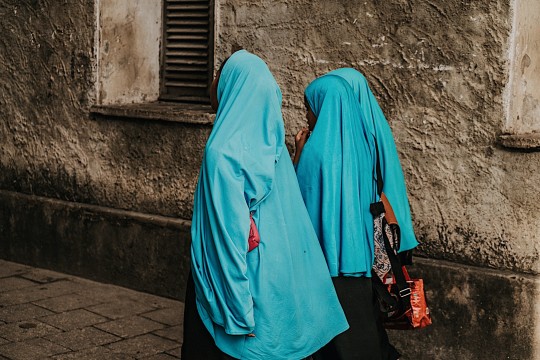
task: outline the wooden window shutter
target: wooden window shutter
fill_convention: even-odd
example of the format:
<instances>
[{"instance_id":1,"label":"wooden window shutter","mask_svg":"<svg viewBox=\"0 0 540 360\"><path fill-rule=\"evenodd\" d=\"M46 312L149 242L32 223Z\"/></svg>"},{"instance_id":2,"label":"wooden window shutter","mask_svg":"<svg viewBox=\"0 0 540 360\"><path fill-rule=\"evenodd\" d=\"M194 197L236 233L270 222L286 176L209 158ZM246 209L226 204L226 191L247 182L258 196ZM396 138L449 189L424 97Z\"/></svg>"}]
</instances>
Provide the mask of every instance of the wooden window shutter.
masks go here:
<instances>
[{"instance_id":1,"label":"wooden window shutter","mask_svg":"<svg viewBox=\"0 0 540 360\"><path fill-rule=\"evenodd\" d=\"M197 103L209 103L208 90L212 79L213 69L213 21L214 13L212 0L164 0L163 43L161 77L161 99Z\"/></svg>"}]
</instances>

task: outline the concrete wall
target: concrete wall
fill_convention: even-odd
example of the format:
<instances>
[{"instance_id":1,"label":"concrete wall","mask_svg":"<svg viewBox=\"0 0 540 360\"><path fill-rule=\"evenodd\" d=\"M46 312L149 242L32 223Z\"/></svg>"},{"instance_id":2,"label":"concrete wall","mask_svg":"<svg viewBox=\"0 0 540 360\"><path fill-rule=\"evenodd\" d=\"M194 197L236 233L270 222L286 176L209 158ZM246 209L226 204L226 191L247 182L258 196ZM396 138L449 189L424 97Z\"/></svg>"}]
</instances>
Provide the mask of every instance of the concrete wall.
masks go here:
<instances>
[{"instance_id":1,"label":"concrete wall","mask_svg":"<svg viewBox=\"0 0 540 360\"><path fill-rule=\"evenodd\" d=\"M273 71L284 93L285 118L290 137L304 124L302 91L313 78L335 68L352 65L366 75L393 129L407 181L417 234L423 243L420 252L426 256L495 268L534 273L540 272L540 194L536 186L540 181L540 154L508 152L497 145L497 136L504 130L507 108L502 96L509 78L508 53L512 27L512 4L509 0L487 1L364 1L341 0L329 2L302 0L261 1L225 0L220 3L221 22L219 30L218 57L224 57L235 42L262 56ZM532 41L540 31L534 20L537 1L521 11L532 15L524 19ZM538 47L528 46L531 56L539 56Z\"/></svg>"},{"instance_id":2,"label":"concrete wall","mask_svg":"<svg viewBox=\"0 0 540 360\"><path fill-rule=\"evenodd\" d=\"M94 1L78 0L64 4L54 1L25 2L2 0L0 6L3 16L0 25L0 98L0 188L25 193L146 213L191 219L192 196L204 144L210 128L206 127L200 136L195 136L184 129L193 129L189 125L92 116L89 107L97 102L96 88L97 70L95 35L96 27ZM136 47L134 37L125 37L125 48Z\"/></svg>"},{"instance_id":3,"label":"concrete wall","mask_svg":"<svg viewBox=\"0 0 540 360\"><path fill-rule=\"evenodd\" d=\"M222 0L218 2L217 59L223 59L236 42L266 59L283 91L288 145L304 121L302 94L306 85L317 76L340 66L353 66L365 73L391 124L408 183L416 230L422 243L420 255L451 262L420 261L415 271L425 277L435 321L434 326L426 331L390 335L411 358L424 359L535 359L540 352L538 293L540 238L540 153L508 151L497 144L498 135L509 128L510 113L535 114L523 107L535 93L531 82L538 57L536 32L530 30L526 42L521 42L515 23L532 30L535 3L512 0L445 1L393 0L384 1ZM0 204L0 257L61 270L181 298L186 268L189 223L170 228L167 220L190 219L193 193L204 144L211 128L204 124L181 122L142 120L126 111L122 118L91 114L91 105L155 100L157 74L151 71L160 54L142 51L141 46L157 49L158 2L129 1L121 6L110 1L77 0L69 2L0 0ZM149 26L149 33L140 31L139 26ZM176 118L186 114L180 106ZM516 88L522 95L509 95ZM522 62L525 52L531 61Z\"/></svg>"},{"instance_id":4,"label":"concrete wall","mask_svg":"<svg viewBox=\"0 0 540 360\"><path fill-rule=\"evenodd\" d=\"M0 243L0 256L18 262L55 270L165 296L183 299L190 265L189 254L190 225L189 221L108 208L0 190L0 232L2 236Z\"/></svg>"}]
</instances>

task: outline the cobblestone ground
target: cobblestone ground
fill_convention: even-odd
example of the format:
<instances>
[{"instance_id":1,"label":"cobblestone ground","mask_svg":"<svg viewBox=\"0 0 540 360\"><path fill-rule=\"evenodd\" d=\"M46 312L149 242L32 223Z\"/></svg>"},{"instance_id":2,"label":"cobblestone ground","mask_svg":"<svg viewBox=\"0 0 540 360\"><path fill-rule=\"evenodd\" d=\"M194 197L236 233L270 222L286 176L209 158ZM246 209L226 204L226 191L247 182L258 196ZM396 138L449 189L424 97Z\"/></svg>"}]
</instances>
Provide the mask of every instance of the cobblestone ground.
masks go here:
<instances>
[{"instance_id":1,"label":"cobblestone ground","mask_svg":"<svg viewBox=\"0 0 540 360\"><path fill-rule=\"evenodd\" d=\"M183 303L115 286L98 283L68 275L0 260L0 359L53 359L60 360L75 359L79 360L98 359L142 359L163 360L180 358L180 348L182 341L182 329Z\"/></svg>"}]
</instances>

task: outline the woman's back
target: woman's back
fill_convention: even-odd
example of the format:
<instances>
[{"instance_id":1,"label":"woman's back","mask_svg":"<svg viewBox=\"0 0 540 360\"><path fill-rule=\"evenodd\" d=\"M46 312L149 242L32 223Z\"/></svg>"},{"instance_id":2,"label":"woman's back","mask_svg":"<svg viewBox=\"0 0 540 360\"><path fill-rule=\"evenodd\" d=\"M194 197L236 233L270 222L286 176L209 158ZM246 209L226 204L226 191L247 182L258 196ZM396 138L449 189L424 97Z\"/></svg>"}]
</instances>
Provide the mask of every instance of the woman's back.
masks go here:
<instances>
[{"instance_id":1,"label":"woman's back","mask_svg":"<svg viewBox=\"0 0 540 360\"><path fill-rule=\"evenodd\" d=\"M372 218L369 212L369 204L375 200L375 193L373 172L374 166L374 143L366 136L367 131L357 119L359 107L350 87L344 80L336 76L324 76L313 81L306 90L306 98L317 119L311 135L304 147L297 168L297 174L304 200L326 256L331 275L362 276L371 276L371 268L373 260L373 237Z\"/></svg>"},{"instance_id":2,"label":"woman's back","mask_svg":"<svg viewBox=\"0 0 540 360\"><path fill-rule=\"evenodd\" d=\"M360 105L360 112L359 121L364 121L369 129L369 132L377 142L379 161L384 185L382 190L388 199L396 216L400 229L401 242L399 251L406 251L415 248L418 244L413 228L411 213L407 193L405 181L398 154L390 126L384 115L384 114L371 90L365 77L358 71L352 68L341 68L330 72L328 75L338 76L344 79L352 88L354 94Z\"/></svg>"},{"instance_id":3,"label":"woman's back","mask_svg":"<svg viewBox=\"0 0 540 360\"><path fill-rule=\"evenodd\" d=\"M197 307L201 318L220 350L236 358L249 359L300 359L310 355L348 327L342 310L332 285L322 252L301 197L293 167L284 146L284 132L281 114L281 92L263 61L243 50L234 54L227 62L220 77L218 88L219 106L215 126L208 142L196 192L192 228L192 270L197 298ZM261 242L252 252L247 251L250 212L260 232Z\"/></svg>"},{"instance_id":4,"label":"woman's back","mask_svg":"<svg viewBox=\"0 0 540 360\"><path fill-rule=\"evenodd\" d=\"M327 75L313 81L306 89L305 96L309 107L308 122L312 128L311 135L303 147L297 167L297 173L302 194L312 221L317 230L338 295L350 325L350 329L335 338L312 357L318 360L343 360L347 359L392 360L399 358L399 353L389 344L387 335L377 316L378 308L375 303L371 279L374 251L373 219L370 212L370 204L376 200L375 177L375 144L369 124L362 120L358 100L349 84L339 76Z\"/></svg>"}]
</instances>

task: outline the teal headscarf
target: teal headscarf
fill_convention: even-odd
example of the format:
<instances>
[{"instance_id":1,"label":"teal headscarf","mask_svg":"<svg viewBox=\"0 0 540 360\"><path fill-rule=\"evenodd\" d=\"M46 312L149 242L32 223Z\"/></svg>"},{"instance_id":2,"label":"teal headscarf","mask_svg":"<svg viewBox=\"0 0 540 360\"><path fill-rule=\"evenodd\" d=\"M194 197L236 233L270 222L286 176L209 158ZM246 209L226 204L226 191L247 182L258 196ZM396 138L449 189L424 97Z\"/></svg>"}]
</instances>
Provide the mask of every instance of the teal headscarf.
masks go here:
<instances>
[{"instance_id":1,"label":"teal headscarf","mask_svg":"<svg viewBox=\"0 0 540 360\"><path fill-rule=\"evenodd\" d=\"M358 121L359 105L349 85L342 78L335 76L324 76L313 81L304 92L310 107L317 118L317 123L302 152L297 168L297 175L305 203L325 254L331 276L362 276L371 277L371 270L373 262L373 219L369 209L370 204L376 200L373 172L375 151L373 139L364 123Z\"/></svg>"},{"instance_id":2,"label":"teal headscarf","mask_svg":"<svg viewBox=\"0 0 540 360\"><path fill-rule=\"evenodd\" d=\"M284 147L284 127L281 112L281 92L266 64L258 57L246 51L238 51L231 56L222 70L218 86L219 105L214 127L207 143L195 196L192 226L192 273L195 285L197 306L201 319L219 347L224 352L238 359L299 359L307 357L348 327L325 264L324 258L303 202L290 157L282 154ZM249 216L252 211L261 239L260 245L248 253ZM246 337L253 332L257 337Z\"/></svg>"},{"instance_id":3,"label":"teal headscarf","mask_svg":"<svg viewBox=\"0 0 540 360\"><path fill-rule=\"evenodd\" d=\"M326 75L332 75L339 76L348 82L353 89L355 96L359 101L362 116L373 137L376 139L379 151L381 170L384 181L383 191L388 199L393 209L400 227L401 235L401 239L400 252L410 250L416 247L418 243L414 233L409 202L407 196L406 186L405 181L391 129L377 101L369 87L366 79L361 73L354 69L350 68L342 68L330 72Z\"/></svg>"}]
</instances>

